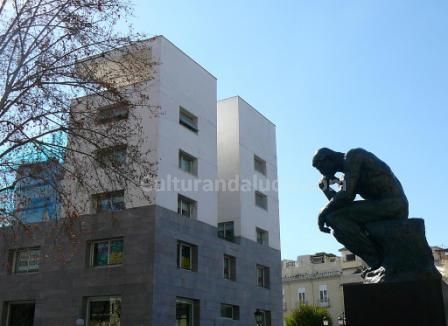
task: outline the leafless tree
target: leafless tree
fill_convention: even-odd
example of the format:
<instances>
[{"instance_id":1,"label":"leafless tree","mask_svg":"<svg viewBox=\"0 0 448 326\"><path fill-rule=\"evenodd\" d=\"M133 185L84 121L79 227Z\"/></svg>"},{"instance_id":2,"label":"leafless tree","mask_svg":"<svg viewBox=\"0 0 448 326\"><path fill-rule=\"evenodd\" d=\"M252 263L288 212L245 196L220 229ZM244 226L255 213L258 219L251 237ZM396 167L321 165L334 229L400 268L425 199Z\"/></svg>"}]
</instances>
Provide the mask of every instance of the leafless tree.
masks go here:
<instances>
[{"instance_id":1,"label":"leafless tree","mask_svg":"<svg viewBox=\"0 0 448 326\"><path fill-rule=\"evenodd\" d=\"M155 64L147 54L147 43L128 26L120 26L126 33L118 33L117 23L125 24L133 9L126 0L0 0L0 224L11 225L20 224L17 188L25 185L31 176L34 183L40 180L58 196L58 201L67 208L64 212L65 218L79 215L73 197L74 192L104 192L119 183L124 188L131 184L137 187L143 178L154 177L156 162L151 160L149 150L142 150L142 115L157 114L158 109L150 106L143 84L151 78L151 72ZM60 179L73 186L66 187ZM127 121L133 121L131 127Z\"/></svg>"}]
</instances>

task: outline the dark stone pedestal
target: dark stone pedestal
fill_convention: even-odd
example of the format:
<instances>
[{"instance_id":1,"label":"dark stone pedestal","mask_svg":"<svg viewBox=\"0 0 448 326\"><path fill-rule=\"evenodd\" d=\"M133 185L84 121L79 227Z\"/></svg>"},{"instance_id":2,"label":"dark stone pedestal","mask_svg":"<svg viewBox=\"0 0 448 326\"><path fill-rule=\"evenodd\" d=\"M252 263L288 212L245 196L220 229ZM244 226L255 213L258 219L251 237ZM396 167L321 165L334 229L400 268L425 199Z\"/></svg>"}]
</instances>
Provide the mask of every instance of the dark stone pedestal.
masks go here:
<instances>
[{"instance_id":1,"label":"dark stone pedestal","mask_svg":"<svg viewBox=\"0 0 448 326\"><path fill-rule=\"evenodd\" d=\"M442 280L425 280L427 281L399 282L382 283L374 284L343 284L345 312L348 326L448 326L448 287Z\"/></svg>"}]
</instances>

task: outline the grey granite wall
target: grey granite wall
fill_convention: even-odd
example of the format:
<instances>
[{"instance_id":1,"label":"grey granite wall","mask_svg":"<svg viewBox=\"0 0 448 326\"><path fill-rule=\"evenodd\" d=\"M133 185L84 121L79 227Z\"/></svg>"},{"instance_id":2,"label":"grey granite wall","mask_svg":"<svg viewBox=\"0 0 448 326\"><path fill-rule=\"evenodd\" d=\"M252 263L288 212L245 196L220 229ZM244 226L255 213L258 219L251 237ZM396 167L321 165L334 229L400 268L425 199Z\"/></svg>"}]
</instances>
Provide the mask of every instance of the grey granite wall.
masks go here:
<instances>
[{"instance_id":1,"label":"grey granite wall","mask_svg":"<svg viewBox=\"0 0 448 326\"><path fill-rule=\"evenodd\" d=\"M217 238L217 229L207 224L184 218L168 210L158 207L156 217L154 280L154 304L153 325L174 325L175 315L175 301L177 296L195 299L200 301L200 326L231 325L242 325L246 326L255 325L254 313L257 308L271 311L273 326L282 326L282 320L281 261L280 252L252 241L240 237L236 243ZM198 268L197 272L178 269L176 265L176 247L177 239L196 245L198 249ZM236 257L236 281L225 280L223 276L223 257L224 253ZM234 321L220 318L220 303L236 305L240 306L240 320ZM270 268L270 289L257 287L256 268L257 263Z\"/></svg>"},{"instance_id":2,"label":"grey granite wall","mask_svg":"<svg viewBox=\"0 0 448 326\"><path fill-rule=\"evenodd\" d=\"M175 324L176 296L200 300L200 326L233 325L254 326L254 313L257 308L271 311L273 326L282 326L281 269L280 252L243 238L231 242L218 238L216 227L180 216L174 212L155 206L123 210L112 215L106 213L81 217L65 232L51 223L34 224L31 233L13 233L8 229L0 230L0 313L3 317L1 325L5 326L5 309L8 302L31 300L36 302L34 326L74 326L76 318L85 318L85 298L93 296L122 296L122 326L169 326ZM121 266L94 268L89 267L89 241L115 237L124 237L124 262ZM10 274L10 249L24 248L40 245L42 259L39 272L22 274ZM198 271L194 272L177 269L177 239L196 245L198 249ZM270 289L256 287L256 263L270 267ZM223 254L236 257L236 281L225 280L223 276ZM220 303L232 304L240 306L240 320L234 321L220 318Z\"/></svg>"},{"instance_id":3,"label":"grey granite wall","mask_svg":"<svg viewBox=\"0 0 448 326\"><path fill-rule=\"evenodd\" d=\"M19 232L14 235L7 229L2 230L0 238L1 261L0 266L0 309L5 310L7 302L27 300L35 301L35 319L34 326L74 326L77 318L85 318L85 301L87 297L117 295L122 297L122 325L150 325L151 317L153 260L154 220L151 213L153 209L147 207L121 211L113 215L103 214L84 216L70 227L67 234L53 224L32 224L33 230L27 234ZM88 241L115 237L124 237L124 262L120 266L93 268L88 266ZM8 249L23 248L41 245L41 260L39 273L11 274L8 262ZM3 320L1 325L5 325L6 312L2 311ZM70 234L75 235L71 241Z\"/></svg>"}]
</instances>

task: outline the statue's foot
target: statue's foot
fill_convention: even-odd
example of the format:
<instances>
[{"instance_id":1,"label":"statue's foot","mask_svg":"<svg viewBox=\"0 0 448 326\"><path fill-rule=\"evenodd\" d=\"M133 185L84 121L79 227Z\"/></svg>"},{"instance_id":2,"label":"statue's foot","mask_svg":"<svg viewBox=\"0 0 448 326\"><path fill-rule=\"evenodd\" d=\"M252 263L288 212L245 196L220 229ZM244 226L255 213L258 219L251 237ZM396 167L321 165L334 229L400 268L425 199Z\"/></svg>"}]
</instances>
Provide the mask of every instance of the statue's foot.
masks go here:
<instances>
[{"instance_id":1,"label":"statue's foot","mask_svg":"<svg viewBox=\"0 0 448 326\"><path fill-rule=\"evenodd\" d=\"M385 275L386 271L384 267L380 267L376 269L369 268L364 270L361 274L362 278L364 279L364 283L378 283L383 282Z\"/></svg>"},{"instance_id":2,"label":"statue's foot","mask_svg":"<svg viewBox=\"0 0 448 326\"><path fill-rule=\"evenodd\" d=\"M368 267L365 267L361 272L361 277L365 279L366 275L379 269L382 267L380 260L374 259L369 259Z\"/></svg>"},{"instance_id":3,"label":"statue's foot","mask_svg":"<svg viewBox=\"0 0 448 326\"><path fill-rule=\"evenodd\" d=\"M375 270L369 267L365 267L361 272L360 276L364 279L368 273L373 272L371 271Z\"/></svg>"}]
</instances>

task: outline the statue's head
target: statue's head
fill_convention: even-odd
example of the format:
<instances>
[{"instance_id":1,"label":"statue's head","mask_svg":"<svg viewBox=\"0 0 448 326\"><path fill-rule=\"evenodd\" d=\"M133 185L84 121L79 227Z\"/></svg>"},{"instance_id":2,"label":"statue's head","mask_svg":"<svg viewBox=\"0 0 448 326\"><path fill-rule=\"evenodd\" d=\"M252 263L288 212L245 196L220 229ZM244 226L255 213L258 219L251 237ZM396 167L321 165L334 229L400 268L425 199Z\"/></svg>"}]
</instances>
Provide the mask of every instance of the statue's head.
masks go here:
<instances>
[{"instance_id":1,"label":"statue's head","mask_svg":"<svg viewBox=\"0 0 448 326\"><path fill-rule=\"evenodd\" d=\"M333 177L336 173L341 171L342 165L342 160L345 154L338 152L334 151L328 148L321 148L314 154L312 162L312 166L319 170L321 174L327 177Z\"/></svg>"}]
</instances>

